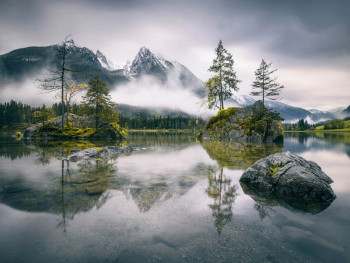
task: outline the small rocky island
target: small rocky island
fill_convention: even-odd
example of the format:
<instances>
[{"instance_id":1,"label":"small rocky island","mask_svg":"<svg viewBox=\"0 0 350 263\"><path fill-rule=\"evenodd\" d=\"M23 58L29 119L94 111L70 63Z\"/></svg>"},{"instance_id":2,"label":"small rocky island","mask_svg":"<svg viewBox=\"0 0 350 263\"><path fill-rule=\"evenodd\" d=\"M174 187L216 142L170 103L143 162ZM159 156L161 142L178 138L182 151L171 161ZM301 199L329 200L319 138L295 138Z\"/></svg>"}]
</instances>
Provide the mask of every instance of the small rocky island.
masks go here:
<instances>
[{"instance_id":1,"label":"small rocky island","mask_svg":"<svg viewBox=\"0 0 350 263\"><path fill-rule=\"evenodd\" d=\"M279 121L283 120L278 113L267 109L261 101L257 101L252 105L242 108L231 107L226 109L220 110L217 115L211 118L207 123L204 130L199 133L198 138L199 140L208 141L220 140L224 141L260 143L265 142L279 142L283 141L282 127Z\"/></svg>"},{"instance_id":2,"label":"small rocky island","mask_svg":"<svg viewBox=\"0 0 350 263\"><path fill-rule=\"evenodd\" d=\"M97 129L95 128L94 119L89 117L80 116L75 114L69 113L65 113L64 118L65 122L65 126L63 130L61 122L62 116L57 117L46 122L30 127L25 130L23 135L24 139L41 140L64 139L62 140L80 139L87 140L85 139L94 140L104 139L111 140L125 140L122 130L119 125L107 122L102 123L98 125Z\"/></svg>"},{"instance_id":3,"label":"small rocky island","mask_svg":"<svg viewBox=\"0 0 350 263\"><path fill-rule=\"evenodd\" d=\"M283 206L296 210L313 213L320 212L329 206L336 197L330 185L334 181L327 176L315 162L308 161L301 157L289 152L270 154L269 156L258 161L246 170L240 178L240 182L244 191L255 199L263 199L272 200Z\"/></svg>"}]
</instances>

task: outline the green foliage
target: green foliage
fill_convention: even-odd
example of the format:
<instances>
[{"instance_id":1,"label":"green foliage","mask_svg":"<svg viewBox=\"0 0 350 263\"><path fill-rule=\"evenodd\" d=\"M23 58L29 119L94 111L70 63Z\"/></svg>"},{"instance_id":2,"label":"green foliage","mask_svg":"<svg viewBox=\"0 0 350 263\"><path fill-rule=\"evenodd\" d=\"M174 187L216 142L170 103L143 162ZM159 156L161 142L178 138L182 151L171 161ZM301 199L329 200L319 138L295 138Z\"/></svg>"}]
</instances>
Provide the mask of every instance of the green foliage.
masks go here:
<instances>
[{"instance_id":1,"label":"green foliage","mask_svg":"<svg viewBox=\"0 0 350 263\"><path fill-rule=\"evenodd\" d=\"M209 119L205 127L206 131L214 132L210 135L219 140L226 133L237 129L236 125L243 129L245 135L250 136L256 133L260 134L264 141L267 137L275 135L273 134L277 129L282 134L282 128L280 122L284 118L281 118L278 112L271 111L264 107L259 108L255 108L250 114L247 114L244 109L231 107L225 110L220 110L217 115Z\"/></svg>"},{"instance_id":2,"label":"green foliage","mask_svg":"<svg viewBox=\"0 0 350 263\"><path fill-rule=\"evenodd\" d=\"M271 67L272 63L267 63L262 59L260 66L255 72L256 79L253 83L252 85L253 89L258 90L256 91L252 91L251 94L253 96L261 96L262 98L263 104L265 100L265 97L274 100L278 99L280 92L284 87L284 86L277 83L276 82L276 78L272 78L270 75L274 73L277 69L273 70L270 70L270 65Z\"/></svg>"},{"instance_id":3,"label":"green foliage","mask_svg":"<svg viewBox=\"0 0 350 263\"><path fill-rule=\"evenodd\" d=\"M209 79L205 84L205 88L209 91L205 102L209 109L215 108L224 109L224 101L232 96L232 91L238 91L238 87L237 85L240 81L237 77L233 67L234 65L234 61L231 54L224 48L221 39L218 45L216 49L215 48L216 57L213 61L212 67L210 65L209 71L214 73L214 76Z\"/></svg>"},{"instance_id":4,"label":"green foliage","mask_svg":"<svg viewBox=\"0 0 350 263\"><path fill-rule=\"evenodd\" d=\"M62 131L60 127L54 126L50 126L50 125L44 128L42 126L35 132L34 137L40 137L44 134L45 134L49 137L59 138L76 139L82 139L89 138L95 131L95 129L91 128L82 128L70 127L66 125L64 130Z\"/></svg>"},{"instance_id":5,"label":"green foliage","mask_svg":"<svg viewBox=\"0 0 350 263\"><path fill-rule=\"evenodd\" d=\"M247 135L252 135L253 131L263 135L263 133L265 137L269 136L272 129L272 125L277 125L277 128L281 130L282 132L282 128L280 123L283 119L279 114L278 112L270 110L264 107L265 108L258 109L252 112L252 114L245 120L241 124L242 126L245 130Z\"/></svg>"},{"instance_id":6,"label":"green foliage","mask_svg":"<svg viewBox=\"0 0 350 263\"><path fill-rule=\"evenodd\" d=\"M43 105L43 108L35 111L33 114L34 119L41 122L43 125L44 127L46 122L53 117L53 113L51 108L48 108Z\"/></svg>"},{"instance_id":7,"label":"green foliage","mask_svg":"<svg viewBox=\"0 0 350 263\"><path fill-rule=\"evenodd\" d=\"M270 174L271 176L275 175L277 172L279 168L279 167L277 164L276 166L270 167L269 166Z\"/></svg>"},{"instance_id":8,"label":"green foliage","mask_svg":"<svg viewBox=\"0 0 350 263\"><path fill-rule=\"evenodd\" d=\"M215 130L216 127L220 128L224 126L229 120L230 117L234 115L239 111L243 112L243 109L239 108L231 107L229 108L220 110L217 114L216 116L211 117L205 126L205 129L210 130Z\"/></svg>"},{"instance_id":9,"label":"green foliage","mask_svg":"<svg viewBox=\"0 0 350 263\"><path fill-rule=\"evenodd\" d=\"M34 121L33 114L35 110L39 110L42 108L35 108L25 104L11 100L10 102L0 103L0 130L6 129L10 130L13 129L17 129L24 124L27 126L29 123L29 127Z\"/></svg>"},{"instance_id":10,"label":"green foliage","mask_svg":"<svg viewBox=\"0 0 350 263\"><path fill-rule=\"evenodd\" d=\"M83 98L83 103L86 107L86 109L93 108L94 110L93 114L92 114L95 119L95 129L98 129L99 124L103 121L114 122L118 122L118 116L115 111L116 103L112 102L109 94L109 90L106 87L106 83L100 79L98 75L95 75L89 82L89 86L86 94Z\"/></svg>"},{"instance_id":11,"label":"green foliage","mask_svg":"<svg viewBox=\"0 0 350 263\"><path fill-rule=\"evenodd\" d=\"M324 123L324 128L323 128L324 130L335 129L341 129L345 128L345 122L343 120L339 119L335 119L333 120L329 120Z\"/></svg>"}]
</instances>

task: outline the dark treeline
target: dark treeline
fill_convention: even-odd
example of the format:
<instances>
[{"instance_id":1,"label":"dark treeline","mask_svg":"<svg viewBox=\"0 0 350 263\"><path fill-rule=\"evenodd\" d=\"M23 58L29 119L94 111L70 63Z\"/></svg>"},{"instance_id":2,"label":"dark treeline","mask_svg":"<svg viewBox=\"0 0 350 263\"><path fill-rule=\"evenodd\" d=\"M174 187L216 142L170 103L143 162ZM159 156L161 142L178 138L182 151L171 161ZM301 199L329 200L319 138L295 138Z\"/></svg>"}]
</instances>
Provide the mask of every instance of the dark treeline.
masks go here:
<instances>
[{"instance_id":1,"label":"dark treeline","mask_svg":"<svg viewBox=\"0 0 350 263\"><path fill-rule=\"evenodd\" d=\"M45 105L38 107L32 107L32 106L11 100L10 102L0 103L0 130L12 130L17 129L21 130L35 124L40 123L40 119L36 117L35 112L42 111L46 109L50 109L50 118L58 117L62 115L62 103L55 103L49 108ZM136 116L130 117L126 117L122 115L119 115L119 123L123 128L134 129L194 129L203 127L205 123L204 119L191 117L177 116L169 116L165 117L139 114ZM81 105L73 104L69 110L72 113L80 115L83 111L87 111Z\"/></svg>"},{"instance_id":2,"label":"dark treeline","mask_svg":"<svg viewBox=\"0 0 350 263\"><path fill-rule=\"evenodd\" d=\"M311 129L315 129L316 125L317 126L321 124L309 124L307 120L301 119L296 123L286 123L282 124L282 127L284 131L302 131Z\"/></svg>"},{"instance_id":3,"label":"dark treeline","mask_svg":"<svg viewBox=\"0 0 350 263\"><path fill-rule=\"evenodd\" d=\"M282 124L283 130L288 131L299 131L312 130L316 129L317 125L318 126L324 125L323 130L336 129L341 129L346 128L345 121L350 120L350 117L347 117L343 119L337 119L329 120L321 122L314 124L310 124L306 121L308 120L301 119L296 123L286 123Z\"/></svg>"},{"instance_id":4,"label":"dark treeline","mask_svg":"<svg viewBox=\"0 0 350 263\"><path fill-rule=\"evenodd\" d=\"M164 117L158 116L147 116L149 117L142 116L126 117L122 115L119 115L119 122L121 127L125 127L129 129L194 129L203 127L205 125L205 121L201 118L197 118L179 116L175 117L171 116Z\"/></svg>"},{"instance_id":5,"label":"dark treeline","mask_svg":"<svg viewBox=\"0 0 350 263\"><path fill-rule=\"evenodd\" d=\"M28 127L39 122L34 113L37 111L41 111L47 107L44 105L40 107L32 107L32 106L11 100L10 102L0 103L0 130L4 130L21 129ZM62 110L61 103L56 103L51 106L52 117L56 117L62 115ZM75 104L71 108L71 112L77 114L79 110L79 106Z\"/></svg>"}]
</instances>

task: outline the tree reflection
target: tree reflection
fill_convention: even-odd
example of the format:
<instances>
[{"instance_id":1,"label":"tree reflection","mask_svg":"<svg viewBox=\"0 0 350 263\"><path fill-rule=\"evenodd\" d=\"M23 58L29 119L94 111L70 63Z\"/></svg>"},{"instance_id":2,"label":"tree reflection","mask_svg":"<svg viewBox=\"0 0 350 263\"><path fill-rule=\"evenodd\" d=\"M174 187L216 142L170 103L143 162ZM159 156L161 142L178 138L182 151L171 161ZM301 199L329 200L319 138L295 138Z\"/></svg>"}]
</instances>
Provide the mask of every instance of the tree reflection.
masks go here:
<instances>
[{"instance_id":1,"label":"tree reflection","mask_svg":"<svg viewBox=\"0 0 350 263\"><path fill-rule=\"evenodd\" d=\"M254 205L254 209L258 212L260 219L263 220L267 217L270 217L270 213L274 211L269 205L263 202L257 201L256 201Z\"/></svg>"},{"instance_id":2,"label":"tree reflection","mask_svg":"<svg viewBox=\"0 0 350 263\"><path fill-rule=\"evenodd\" d=\"M213 204L210 204L209 207L212 211L212 214L215 219L215 226L217 231L219 235L226 224L232 220L233 213L232 212L232 205L234 202L237 195L237 185L231 185L232 181L227 176L223 174L223 167L220 167L220 169L211 168L210 173L208 176L209 184L206 190L207 195L214 200Z\"/></svg>"},{"instance_id":3,"label":"tree reflection","mask_svg":"<svg viewBox=\"0 0 350 263\"><path fill-rule=\"evenodd\" d=\"M67 168L65 172L65 169L64 160L61 160L61 200L60 209L62 213L62 218L57 225L58 228L62 228L65 233L66 231L66 213L65 194L64 184L67 180L67 175L69 175L69 165L67 165Z\"/></svg>"}]
</instances>

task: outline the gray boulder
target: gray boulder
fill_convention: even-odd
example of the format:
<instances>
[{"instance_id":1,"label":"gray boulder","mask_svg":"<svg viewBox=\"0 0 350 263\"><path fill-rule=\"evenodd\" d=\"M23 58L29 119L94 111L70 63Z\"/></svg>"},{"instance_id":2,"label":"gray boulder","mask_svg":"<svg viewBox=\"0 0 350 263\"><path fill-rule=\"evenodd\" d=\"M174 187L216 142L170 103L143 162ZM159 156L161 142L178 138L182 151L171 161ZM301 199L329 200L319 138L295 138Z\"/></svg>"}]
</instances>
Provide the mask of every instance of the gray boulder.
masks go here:
<instances>
[{"instance_id":1,"label":"gray boulder","mask_svg":"<svg viewBox=\"0 0 350 263\"><path fill-rule=\"evenodd\" d=\"M117 157L121 155L127 155L131 154L134 150L132 146L128 145L123 147L113 146L106 146L98 150L95 148L89 148L75 153L68 156L67 160L74 162L76 162L82 160L89 160L98 158L105 159L112 159Z\"/></svg>"},{"instance_id":2,"label":"gray boulder","mask_svg":"<svg viewBox=\"0 0 350 263\"><path fill-rule=\"evenodd\" d=\"M305 160L305 159L289 152L284 152L271 155L256 162L244 172L240 179L243 190L250 195L262 197L276 201L281 205L299 210L304 210L312 213L321 211L330 205L330 204L336 197L330 185L333 182L331 178L327 176L315 162Z\"/></svg>"},{"instance_id":3,"label":"gray boulder","mask_svg":"<svg viewBox=\"0 0 350 263\"><path fill-rule=\"evenodd\" d=\"M70 161L77 162L75 161L85 160L93 158L97 158L98 156L98 150L94 148L90 148L83 150L79 152L73 154L67 157L69 158L66 158Z\"/></svg>"},{"instance_id":4,"label":"gray boulder","mask_svg":"<svg viewBox=\"0 0 350 263\"><path fill-rule=\"evenodd\" d=\"M132 146L128 145L123 147L113 146L107 146L102 148L99 153L99 157L109 159L117 157L121 155L128 155L132 153L134 149L133 148Z\"/></svg>"}]
</instances>

